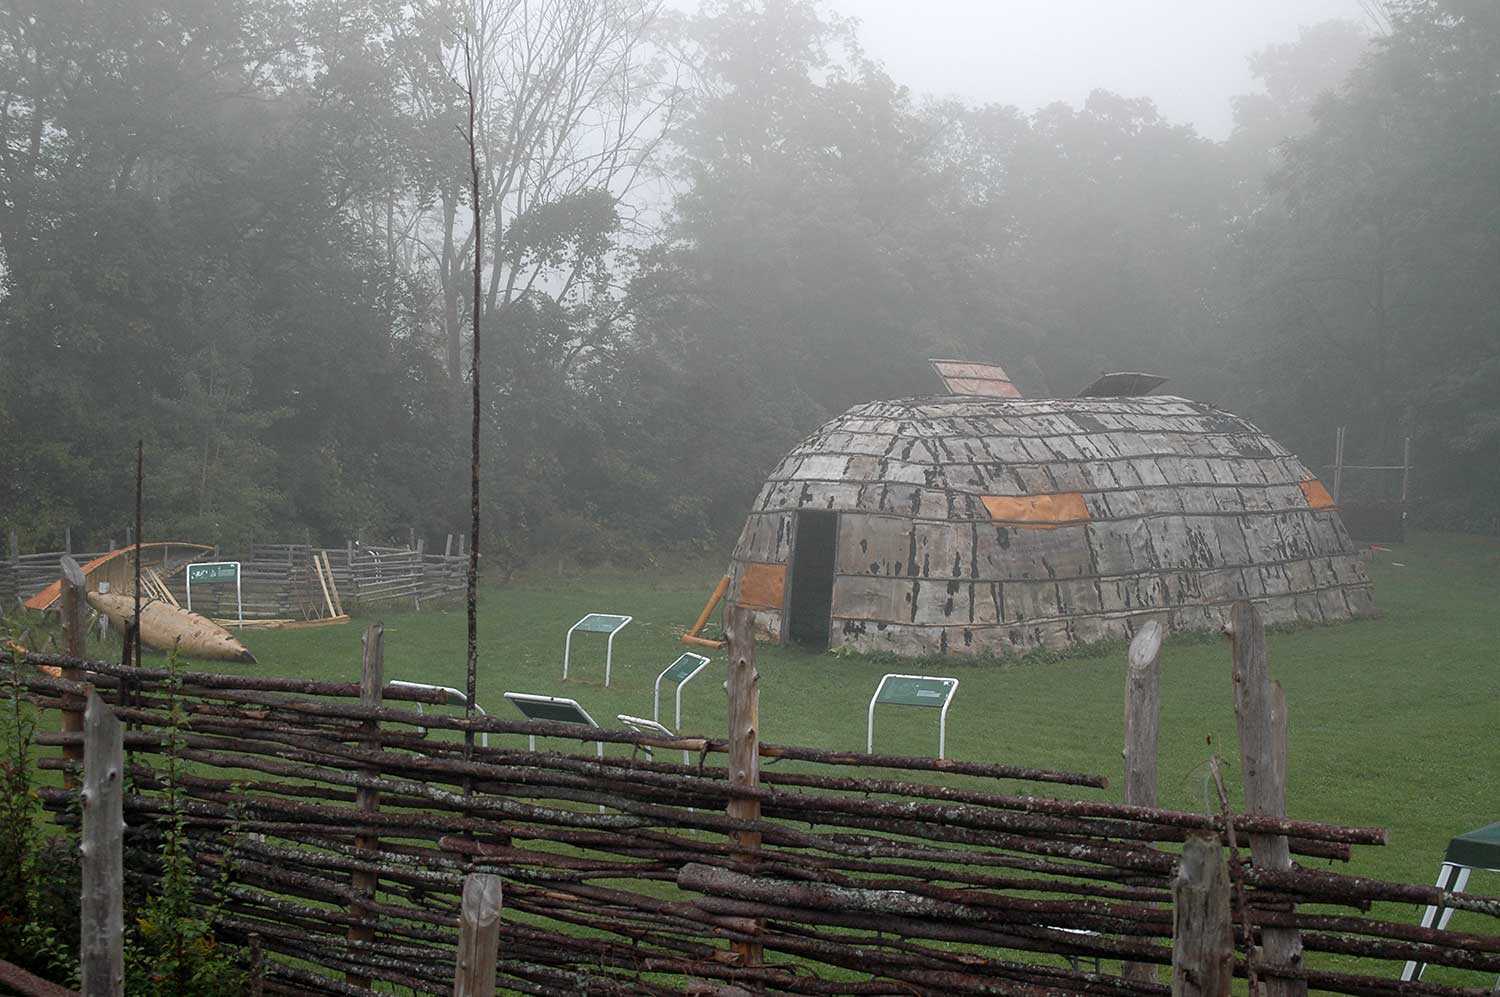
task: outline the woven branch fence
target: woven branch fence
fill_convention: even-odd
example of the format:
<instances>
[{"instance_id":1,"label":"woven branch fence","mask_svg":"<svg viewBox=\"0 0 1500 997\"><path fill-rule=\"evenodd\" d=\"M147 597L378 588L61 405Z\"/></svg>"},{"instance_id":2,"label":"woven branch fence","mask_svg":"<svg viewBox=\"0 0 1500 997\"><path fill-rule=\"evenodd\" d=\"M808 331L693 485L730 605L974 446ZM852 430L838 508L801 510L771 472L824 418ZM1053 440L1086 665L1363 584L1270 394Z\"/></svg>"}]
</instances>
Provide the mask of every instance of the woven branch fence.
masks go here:
<instances>
[{"instance_id":1,"label":"woven branch fence","mask_svg":"<svg viewBox=\"0 0 1500 997\"><path fill-rule=\"evenodd\" d=\"M127 726L126 880L147 888L160 876L155 847L168 817L167 753L182 765L174 788L193 857L214 889L219 937L264 952L257 980L266 993L357 994L391 984L422 994L452 993L463 877L475 871L501 876L505 895L497 974L499 986L522 993L657 994L1167 993L1174 948L1174 885L1184 841L1207 843L1234 885L1234 912L1224 931L1226 970L1275 983L1285 992L1488 994L1488 989L1398 982L1389 964L1356 973L1324 954L1500 972L1500 935L1430 929L1370 913L1373 902L1438 903L1500 919L1500 900L1290 865L1279 870L1251 860L1247 843L1285 840L1292 854L1324 862L1385 841L1384 831L1246 814L1185 812L1055 796L1105 784L1103 777L994 764L847 753L761 744L732 705L748 691L754 721L753 663L743 649L731 654L731 738L673 737L418 711L438 696L380 682L380 628L370 628L361 684L148 669L46 654L26 654L13 676L40 706L74 712L93 690ZM80 774L82 732L47 732L40 767ZM44 803L66 825L77 812L77 789L44 789ZM529 736L578 741L578 754L526 750ZM1308 955L1286 964L1267 957L1274 934ZM464 743L464 732L488 732L491 747ZM607 743L613 752L596 758L592 741Z\"/></svg>"},{"instance_id":2,"label":"woven branch fence","mask_svg":"<svg viewBox=\"0 0 1500 997\"><path fill-rule=\"evenodd\" d=\"M241 595L246 620L277 620L311 618L325 613L326 599L315 560L324 560L336 586L336 596L343 609L369 609L398 603L419 608L424 602L462 595L466 583L467 555L454 554L451 535L445 553L429 553L420 539L410 547L372 546L350 542L339 548L304 544L256 544L238 555L204 553L202 560L237 560L241 565ZM0 561L0 612L40 592L59 577L62 551L20 554L13 542L8 557ZM233 586L194 586L193 610L217 619L235 619L239 613ZM181 604L187 601L184 573L180 570L162 580ZM71 554L82 565L107 552Z\"/></svg>"}]
</instances>

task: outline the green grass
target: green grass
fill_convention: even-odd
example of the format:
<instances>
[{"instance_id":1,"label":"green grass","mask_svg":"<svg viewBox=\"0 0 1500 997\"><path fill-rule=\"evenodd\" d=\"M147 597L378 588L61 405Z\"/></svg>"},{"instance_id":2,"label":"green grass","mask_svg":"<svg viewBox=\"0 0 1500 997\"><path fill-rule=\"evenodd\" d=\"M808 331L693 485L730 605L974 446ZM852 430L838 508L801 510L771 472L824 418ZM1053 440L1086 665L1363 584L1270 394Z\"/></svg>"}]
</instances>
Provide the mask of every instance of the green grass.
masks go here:
<instances>
[{"instance_id":1,"label":"green grass","mask_svg":"<svg viewBox=\"0 0 1500 997\"><path fill-rule=\"evenodd\" d=\"M1371 569L1382 619L1269 635L1272 672L1286 688L1290 716L1289 813L1296 818L1389 828L1390 846L1357 848L1348 872L1418 883L1431 882L1450 836L1500 818L1500 736L1500 541L1448 534L1418 534L1409 544L1375 554ZM953 675L962 681L948 720L950 757L1100 773L1112 780L1109 791L1065 790L1068 794L1120 798L1124 646L1102 647L1072 658L969 662L958 659L903 664L762 645L758 650L763 740L843 749L864 748L866 703L881 673L894 670ZM501 693L519 691L576 697L601 723L621 712L650 716L653 678L683 649L676 638L698 612L720 569L717 564L660 576L538 576L480 592L478 702L492 714L515 716ZM1201 811L1207 806L1206 760L1218 751L1232 776L1237 768L1227 643L1219 637L1192 635L1169 639L1163 654L1160 791L1162 805ZM386 614L386 678L464 686L465 612L456 608ZM354 625L302 632L248 632L245 637L266 673L351 681L358 677L360 620ZM617 637L612 688L602 687L604 638L576 636L571 681L560 681L564 632L588 611L632 614L636 621ZM686 687L684 732L724 735L723 655ZM936 715L888 709L877 719L877 751L917 754L936 751ZM1479 874L1470 885L1476 891L1500 894L1500 877ZM1453 926L1494 932L1495 924L1460 916ZM1402 920L1416 916L1409 906L1384 909ZM663 718L670 721L670 694L663 691Z\"/></svg>"}]
</instances>

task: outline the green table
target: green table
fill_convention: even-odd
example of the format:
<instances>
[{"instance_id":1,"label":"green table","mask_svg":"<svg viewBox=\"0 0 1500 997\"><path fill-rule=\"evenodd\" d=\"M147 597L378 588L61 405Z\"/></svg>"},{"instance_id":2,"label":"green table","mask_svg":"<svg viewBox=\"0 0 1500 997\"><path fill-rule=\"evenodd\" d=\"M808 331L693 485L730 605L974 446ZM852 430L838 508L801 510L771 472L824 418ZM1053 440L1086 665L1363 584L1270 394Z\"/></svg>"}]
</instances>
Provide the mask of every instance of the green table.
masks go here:
<instances>
[{"instance_id":1,"label":"green table","mask_svg":"<svg viewBox=\"0 0 1500 997\"><path fill-rule=\"evenodd\" d=\"M939 709L939 745L938 758L945 758L946 720L948 710L959 683L956 678L924 676L891 673L883 676L869 703L867 715L867 753L873 752L873 722L876 704L880 704Z\"/></svg>"},{"instance_id":2,"label":"green table","mask_svg":"<svg viewBox=\"0 0 1500 997\"><path fill-rule=\"evenodd\" d=\"M1495 822L1453 838L1448 844L1435 886L1444 893L1464 891L1474 868L1500 873L1500 822ZM1421 927L1444 929L1451 919L1453 908L1440 904L1427 906L1421 920ZM1426 967L1425 963L1408 961L1403 969L1401 981L1419 981Z\"/></svg>"}]
</instances>

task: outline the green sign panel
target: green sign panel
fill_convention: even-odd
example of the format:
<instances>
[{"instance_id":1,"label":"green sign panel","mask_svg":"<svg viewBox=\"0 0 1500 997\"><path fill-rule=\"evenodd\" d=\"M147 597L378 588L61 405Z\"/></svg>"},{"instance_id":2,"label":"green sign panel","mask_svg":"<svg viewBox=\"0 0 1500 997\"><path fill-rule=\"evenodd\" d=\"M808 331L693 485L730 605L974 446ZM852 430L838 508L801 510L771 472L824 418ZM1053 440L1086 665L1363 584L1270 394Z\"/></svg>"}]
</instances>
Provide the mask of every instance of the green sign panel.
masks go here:
<instances>
[{"instance_id":1,"label":"green sign panel","mask_svg":"<svg viewBox=\"0 0 1500 997\"><path fill-rule=\"evenodd\" d=\"M523 714L527 719L577 724L588 726L597 726L593 719L575 700L563 698L514 693L504 693L505 698L511 701Z\"/></svg>"},{"instance_id":2,"label":"green sign panel","mask_svg":"<svg viewBox=\"0 0 1500 997\"><path fill-rule=\"evenodd\" d=\"M240 565L236 562L213 562L188 564L187 573L189 582L200 583L232 583L238 580Z\"/></svg>"},{"instance_id":3,"label":"green sign panel","mask_svg":"<svg viewBox=\"0 0 1500 997\"><path fill-rule=\"evenodd\" d=\"M943 706L956 682L950 679L897 676L889 676L880 688L877 703L938 708Z\"/></svg>"},{"instance_id":4,"label":"green sign panel","mask_svg":"<svg viewBox=\"0 0 1500 997\"><path fill-rule=\"evenodd\" d=\"M632 621L630 617L621 615L590 613L576 624L574 629L591 632L606 633L613 633Z\"/></svg>"},{"instance_id":5,"label":"green sign panel","mask_svg":"<svg viewBox=\"0 0 1500 997\"><path fill-rule=\"evenodd\" d=\"M709 663L709 659L704 656L688 652L682 655L658 677L658 684L662 678L671 680L675 683L680 684L690 678Z\"/></svg>"}]
</instances>

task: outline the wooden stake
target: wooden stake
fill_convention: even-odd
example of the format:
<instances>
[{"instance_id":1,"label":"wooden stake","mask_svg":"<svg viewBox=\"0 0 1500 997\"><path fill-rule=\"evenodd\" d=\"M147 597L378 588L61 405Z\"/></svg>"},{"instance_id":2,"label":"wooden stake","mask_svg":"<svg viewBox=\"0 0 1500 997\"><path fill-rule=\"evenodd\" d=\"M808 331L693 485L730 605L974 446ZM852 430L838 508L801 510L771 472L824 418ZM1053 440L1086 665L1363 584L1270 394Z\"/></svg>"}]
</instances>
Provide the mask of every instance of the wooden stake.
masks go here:
<instances>
[{"instance_id":1,"label":"wooden stake","mask_svg":"<svg viewBox=\"0 0 1500 997\"><path fill-rule=\"evenodd\" d=\"M757 787L759 783L758 675L755 666L751 610L726 602L725 617L729 659L728 663L729 779L732 793L734 787ZM740 831L733 835L738 850L737 864L742 871L754 873L761 841L760 832ZM759 820L762 813L759 798L732 797L727 806L728 817L746 820ZM732 947L745 965L759 965L763 957L762 945L751 942L735 942Z\"/></svg>"},{"instance_id":2,"label":"wooden stake","mask_svg":"<svg viewBox=\"0 0 1500 997\"><path fill-rule=\"evenodd\" d=\"M248 939L249 947L249 997L263 997L264 991L264 979L262 937L259 932L251 932Z\"/></svg>"},{"instance_id":3,"label":"wooden stake","mask_svg":"<svg viewBox=\"0 0 1500 997\"><path fill-rule=\"evenodd\" d=\"M64 628L66 654L73 658L83 658L85 647L86 583L82 570L73 557L65 554L60 560L63 579L60 610ZM62 731L72 733L81 732L84 728L84 714L85 704L77 695L66 695L63 700L67 704L62 711ZM84 761L82 745L65 745L64 750L65 759L76 762ZM81 670L74 668L63 669L62 678L72 682L83 682L85 677ZM73 772L65 770L63 783L69 788L76 786L77 780Z\"/></svg>"},{"instance_id":4,"label":"wooden stake","mask_svg":"<svg viewBox=\"0 0 1500 997\"><path fill-rule=\"evenodd\" d=\"M377 622L368 627L363 636L362 672L360 686L360 706L379 708L381 704L383 684L383 624ZM378 876L374 871L351 872L351 885L357 896L373 899L378 887ZM373 813L379 809L379 790L360 788L356 792L357 805L362 812ZM379 840L376 834L362 831L355 834L355 847L369 853L378 860ZM371 736L361 744L367 750L379 751L382 747L378 721L369 720L362 722L362 729ZM374 925L350 925L347 935L348 941L373 943L375 939ZM367 905L356 900L350 903L350 915L362 918L373 918L374 914ZM371 978L350 973L346 979L350 985L368 988L372 985ZM377 777L381 774L379 766L366 768L366 774Z\"/></svg>"},{"instance_id":5,"label":"wooden stake","mask_svg":"<svg viewBox=\"0 0 1500 997\"><path fill-rule=\"evenodd\" d=\"M453 997L492 997L496 992L496 970L498 959L498 939L503 900L502 879L494 874L472 873L465 876L462 893L460 919L460 936L457 952Z\"/></svg>"},{"instance_id":6,"label":"wooden stake","mask_svg":"<svg viewBox=\"0 0 1500 997\"><path fill-rule=\"evenodd\" d=\"M1160 715L1160 673L1159 658L1164 632L1159 620L1149 620L1136 634L1129 647L1125 696L1124 747L1125 775L1125 803L1154 808L1157 804L1157 763ZM1127 962L1122 966L1122 977L1134 981L1156 981L1156 970L1152 964Z\"/></svg>"},{"instance_id":7,"label":"wooden stake","mask_svg":"<svg viewBox=\"0 0 1500 997\"><path fill-rule=\"evenodd\" d=\"M1230 886L1220 844L1216 838L1194 833L1186 839L1174 883L1172 997L1229 997L1234 968L1234 942L1229 902Z\"/></svg>"},{"instance_id":8,"label":"wooden stake","mask_svg":"<svg viewBox=\"0 0 1500 997\"><path fill-rule=\"evenodd\" d=\"M1233 653L1232 674L1246 812L1258 816L1285 817L1286 739L1286 714L1284 696L1278 711L1270 675L1262 620L1259 611L1248 601L1237 601L1231 609ZM1297 967L1303 962L1300 933L1294 929L1264 927L1261 934L1267 963ZM1280 871L1292 869L1288 839L1282 835L1250 835L1252 862L1258 868ZM1305 980L1266 977L1264 990L1268 997L1299 997L1308 993Z\"/></svg>"},{"instance_id":9,"label":"wooden stake","mask_svg":"<svg viewBox=\"0 0 1500 997\"><path fill-rule=\"evenodd\" d=\"M109 707L91 691L87 699L84 729L84 784L81 795L82 807L81 857L82 877L80 956L82 993L92 996L113 997L124 993L123 944L123 728Z\"/></svg>"},{"instance_id":10,"label":"wooden stake","mask_svg":"<svg viewBox=\"0 0 1500 997\"><path fill-rule=\"evenodd\" d=\"M1155 807L1157 803L1157 761L1160 714L1160 674L1159 657L1163 639L1163 628L1158 620L1150 620L1142 627L1130 644L1128 659L1125 705L1125 803L1133 805Z\"/></svg>"}]
</instances>

